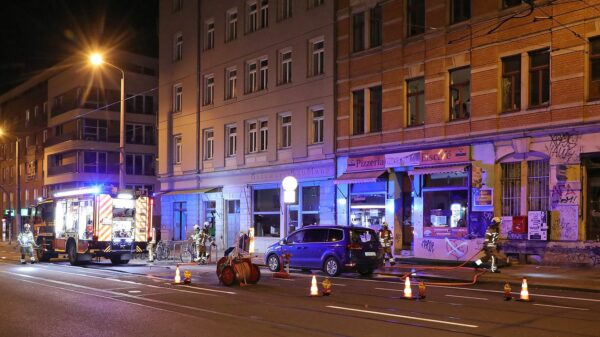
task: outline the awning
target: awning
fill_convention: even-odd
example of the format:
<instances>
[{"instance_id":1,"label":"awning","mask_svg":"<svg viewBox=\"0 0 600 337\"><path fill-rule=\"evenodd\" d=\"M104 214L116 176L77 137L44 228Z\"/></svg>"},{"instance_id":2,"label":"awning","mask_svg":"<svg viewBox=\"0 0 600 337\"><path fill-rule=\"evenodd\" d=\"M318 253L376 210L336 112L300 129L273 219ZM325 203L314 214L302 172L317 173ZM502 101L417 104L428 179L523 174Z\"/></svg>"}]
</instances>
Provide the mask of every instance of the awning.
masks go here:
<instances>
[{"instance_id":1,"label":"awning","mask_svg":"<svg viewBox=\"0 0 600 337\"><path fill-rule=\"evenodd\" d=\"M466 171L467 165L456 165L454 166L428 167L416 168L408 172L409 175L417 175L430 174L453 173L461 173Z\"/></svg>"},{"instance_id":2,"label":"awning","mask_svg":"<svg viewBox=\"0 0 600 337\"><path fill-rule=\"evenodd\" d=\"M187 190L182 190L170 191L163 194L164 195L174 195L193 194L210 193L214 193L221 192L221 187L212 187L210 188L197 189Z\"/></svg>"},{"instance_id":3,"label":"awning","mask_svg":"<svg viewBox=\"0 0 600 337\"><path fill-rule=\"evenodd\" d=\"M341 176L334 180L334 184L347 184L366 183L375 182L383 175L388 171L384 170L381 170L379 171L357 172L345 173L341 175Z\"/></svg>"}]
</instances>

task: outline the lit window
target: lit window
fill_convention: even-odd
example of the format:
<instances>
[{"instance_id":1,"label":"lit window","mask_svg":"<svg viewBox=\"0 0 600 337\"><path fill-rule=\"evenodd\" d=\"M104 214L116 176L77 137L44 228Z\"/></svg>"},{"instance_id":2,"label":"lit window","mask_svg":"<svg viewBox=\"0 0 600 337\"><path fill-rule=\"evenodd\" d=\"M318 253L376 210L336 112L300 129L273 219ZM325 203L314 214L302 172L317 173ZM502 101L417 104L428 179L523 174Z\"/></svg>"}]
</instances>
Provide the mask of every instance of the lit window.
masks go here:
<instances>
[{"instance_id":1,"label":"lit window","mask_svg":"<svg viewBox=\"0 0 600 337\"><path fill-rule=\"evenodd\" d=\"M425 120L425 96L424 89L425 87L423 78L407 80L408 91L407 89L408 116L408 120L407 122L408 126L420 125L424 124Z\"/></svg>"},{"instance_id":2,"label":"lit window","mask_svg":"<svg viewBox=\"0 0 600 337\"><path fill-rule=\"evenodd\" d=\"M466 67L450 71L450 120L465 119L470 117L470 67Z\"/></svg>"},{"instance_id":3,"label":"lit window","mask_svg":"<svg viewBox=\"0 0 600 337\"><path fill-rule=\"evenodd\" d=\"M521 106L521 87L520 83L521 77L521 55L515 55L515 56L504 58L502 60L502 111L512 111L519 110Z\"/></svg>"}]
</instances>

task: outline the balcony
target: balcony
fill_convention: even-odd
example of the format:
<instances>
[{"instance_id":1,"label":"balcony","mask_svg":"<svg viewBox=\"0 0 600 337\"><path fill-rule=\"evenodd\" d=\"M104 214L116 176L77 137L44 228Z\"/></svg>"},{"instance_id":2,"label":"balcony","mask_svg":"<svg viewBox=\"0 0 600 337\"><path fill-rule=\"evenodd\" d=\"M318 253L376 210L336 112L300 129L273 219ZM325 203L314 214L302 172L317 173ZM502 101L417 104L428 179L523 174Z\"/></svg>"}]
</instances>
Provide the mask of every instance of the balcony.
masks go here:
<instances>
[{"instance_id":1,"label":"balcony","mask_svg":"<svg viewBox=\"0 0 600 337\"><path fill-rule=\"evenodd\" d=\"M68 133L70 134L63 134L58 136L54 136L50 138L47 139L45 145L48 146L46 147L55 145L61 143L74 140L77 140L76 134L72 133Z\"/></svg>"},{"instance_id":2,"label":"balcony","mask_svg":"<svg viewBox=\"0 0 600 337\"><path fill-rule=\"evenodd\" d=\"M60 166L48 167L48 176L52 176L61 174L70 173L76 173L77 171L77 164L74 163Z\"/></svg>"}]
</instances>

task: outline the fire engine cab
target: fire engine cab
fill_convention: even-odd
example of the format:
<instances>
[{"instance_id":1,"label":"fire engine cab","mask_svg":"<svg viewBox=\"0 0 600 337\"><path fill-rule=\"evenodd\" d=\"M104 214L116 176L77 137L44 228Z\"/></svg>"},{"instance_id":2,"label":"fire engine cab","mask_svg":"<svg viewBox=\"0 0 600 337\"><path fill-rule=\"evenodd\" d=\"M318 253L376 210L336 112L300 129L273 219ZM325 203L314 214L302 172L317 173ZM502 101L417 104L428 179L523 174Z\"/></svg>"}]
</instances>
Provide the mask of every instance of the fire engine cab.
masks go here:
<instances>
[{"instance_id":1,"label":"fire engine cab","mask_svg":"<svg viewBox=\"0 0 600 337\"><path fill-rule=\"evenodd\" d=\"M83 262L90 261L95 257L104 257L110 259L113 264L125 264L129 262L134 252L145 252L152 225L152 214L153 198L143 195L135 196L131 193L121 193L116 194L108 192L99 187L91 187L79 189L59 191L54 194L53 198L44 200L38 203L31 213L34 231L37 235L37 244L44 248L38 251L38 261L46 261L61 254L66 254L72 266Z\"/></svg>"}]
</instances>

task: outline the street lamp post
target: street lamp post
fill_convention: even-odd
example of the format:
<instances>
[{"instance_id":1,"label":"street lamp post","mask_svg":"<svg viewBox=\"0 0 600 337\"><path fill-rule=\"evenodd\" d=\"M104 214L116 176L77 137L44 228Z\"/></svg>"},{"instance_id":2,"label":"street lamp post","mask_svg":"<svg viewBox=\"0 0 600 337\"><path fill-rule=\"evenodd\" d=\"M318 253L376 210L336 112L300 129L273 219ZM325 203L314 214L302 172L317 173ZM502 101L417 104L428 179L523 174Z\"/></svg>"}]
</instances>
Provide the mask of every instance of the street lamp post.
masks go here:
<instances>
[{"instance_id":1,"label":"street lamp post","mask_svg":"<svg viewBox=\"0 0 600 337\"><path fill-rule=\"evenodd\" d=\"M21 192L20 169L19 165L20 159L20 153L19 144L22 138L19 137L15 137L15 158L16 180L16 194L15 196L16 200L15 223L17 231L17 236L21 230L21 216L20 212L21 206ZM13 243L12 242L12 224L9 224L9 244ZM4 135L4 130L0 129L0 135ZM5 193L7 192L3 187L2 189ZM11 211L9 207L9 212Z\"/></svg>"},{"instance_id":2,"label":"street lamp post","mask_svg":"<svg viewBox=\"0 0 600 337\"><path fill-rule=\"evenodd\" d=\"M94 54L90 56L90 61L93 65L97 66L103 64L105 64L113 68L118 70L121 74L120 87L120 127L119 150L119 190L124 190L125 162L125 75L124 70L112 64L105 61L100 54Z\"/></svg>"}]
</instances>

